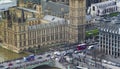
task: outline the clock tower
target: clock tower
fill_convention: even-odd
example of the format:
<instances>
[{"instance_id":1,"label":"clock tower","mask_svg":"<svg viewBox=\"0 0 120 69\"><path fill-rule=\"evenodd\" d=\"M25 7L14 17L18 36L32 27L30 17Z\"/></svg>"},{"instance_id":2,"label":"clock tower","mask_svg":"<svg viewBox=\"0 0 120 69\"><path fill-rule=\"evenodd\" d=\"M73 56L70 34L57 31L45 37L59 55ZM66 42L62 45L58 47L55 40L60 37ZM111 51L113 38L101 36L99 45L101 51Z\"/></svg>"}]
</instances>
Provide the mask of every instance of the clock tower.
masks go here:
<instances>
[{"instance_id":1,"label":"clock tower","mask_svg":"<svg viewBox=\"0 0 120 69\"><path fill-rule=\"evenodd\" d=\"M85 31L86 17L85 19L86 13L86 0L70 0L69 4L70 3L69 7L70 7L69 17L70 19L69 29L70 33L69 31L70 36L68 37L70 37L69 42L73 44L74 43L80 43L84 41L85 39Z\"/></svg>"}]
</instances>

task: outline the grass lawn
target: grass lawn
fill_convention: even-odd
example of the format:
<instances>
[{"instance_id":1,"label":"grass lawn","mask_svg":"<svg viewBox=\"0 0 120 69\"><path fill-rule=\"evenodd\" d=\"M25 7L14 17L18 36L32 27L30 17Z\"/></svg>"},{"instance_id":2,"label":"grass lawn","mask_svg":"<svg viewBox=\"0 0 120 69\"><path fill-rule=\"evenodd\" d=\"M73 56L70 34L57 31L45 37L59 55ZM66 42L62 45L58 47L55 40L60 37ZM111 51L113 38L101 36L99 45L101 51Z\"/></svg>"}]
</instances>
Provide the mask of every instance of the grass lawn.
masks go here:
<instances>
[{"instance_id":1,"label":"grass lawn","mask_svg":"<svg viewBox=\"0 0 120 69\"><path fill-rule=\"evenodd\" d=\"M0 59L1 57L0 62L3 61L13 60L19 58L21 58L25 56L28 56L30 54L24 53L26 52L18 54L14 52L10 51L12 50L8 50L4 48L3 49L0 45ZM2 61L2 59L3 59L3 60Z\"/></svg>"}]
</instances>

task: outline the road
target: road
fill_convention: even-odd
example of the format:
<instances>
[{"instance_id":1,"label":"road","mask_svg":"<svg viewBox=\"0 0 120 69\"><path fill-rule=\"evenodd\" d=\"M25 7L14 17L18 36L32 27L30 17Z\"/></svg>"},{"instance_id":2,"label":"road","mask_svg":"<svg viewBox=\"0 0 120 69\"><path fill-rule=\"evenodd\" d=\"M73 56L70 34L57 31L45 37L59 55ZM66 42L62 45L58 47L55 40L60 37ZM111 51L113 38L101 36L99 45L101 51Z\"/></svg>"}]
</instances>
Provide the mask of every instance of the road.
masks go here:
<instances>
[{"instance_id":1,"label":"road","mask_svg":"<svg viewBox=\"0 0 120 69\"><path fill-rule=\"evenodd\" d=\"M26 65L30 66L28 65L32 65L36 63L41 63L49 60L50 58L51 57L46 57L46 54L42 54L44 55L37 55L35 56L35 60L31 61L27 61L26 63L23 59L20 59L20 63L15 62L17 61L6 62L2 64L0 64L1 65L5 66L2 68L0 68L0 69L4 69L9 67L13 69L17 67L21 67L20 68L27 66ZM43 57L40 59L38 59L38 57ZM9 64L12 63L12 65L10 67ZM47 53L51 55L53 54L49 53Z\"/></svg>"},{"instance_id":2,"label":"road","mask_svg":"<svg viewBox=\"0 0 120 69\"><path fill-rule=\"evenodd\" d=\"M19 67L25 68L23 67L30 66L35 64L39 64L48 60L49 60L53 59L54 61L54 58L51 58L53 55L55 51L56 50L49 52L47 52L41 55L37 55L35 56L35 60L33 61L25 62L22 58L20 61L22 62L18 64L18 63L15 62L17 61L5 62L2 64L0 64L1 65L5 66L2 68L0 68L0 69L4 69L8 67L14 68L17 67L21 68ZM72 46L74 47L61 48L63 49L59 51L58 49L59 53L60 51L60 56L58 56L58 58L62 56L63 57L65 57L65 53L68 54L66 53L70 53L74 56L69 56L72 58L77 58L77 56L81 57L82 55L81 56L79 52L75 53L76 49L75 48L77 47ZM96 66L100 68L98 69L111 69L109 68L114 69L120 69L120 67L114 66L109 64L103 63L102 62L102 66L100 62L96 62L97 65ZM89 69L96 69L95 65L94 67L94 62L91 57L91 56L85 54L83 55L86 55L86 59L85 62L86 60L86 66L89 67L91 68ZM83 61L80 61L76 59L80 64L85 64ZM14 65L8 66L10 62L11 63ZM50 56L50 57L47 57L48 53ZM43 57L40 59L38 59L38 57Z\"/></svg>"}]
</instances>

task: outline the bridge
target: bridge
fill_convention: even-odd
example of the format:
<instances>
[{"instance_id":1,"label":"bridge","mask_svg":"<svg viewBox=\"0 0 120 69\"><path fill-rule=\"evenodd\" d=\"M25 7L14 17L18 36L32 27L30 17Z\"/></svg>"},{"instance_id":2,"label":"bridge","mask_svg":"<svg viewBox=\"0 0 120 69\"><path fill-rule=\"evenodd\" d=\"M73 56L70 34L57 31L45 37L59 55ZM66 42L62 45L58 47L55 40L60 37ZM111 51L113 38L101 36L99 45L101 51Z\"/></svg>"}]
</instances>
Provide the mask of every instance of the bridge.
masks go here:
<instances>
[{"instance_id":1,"label":"bridge","mask_svg":"<svg viewBox=\"0 0 120 69\"><path fill-rule=\"evenodd\" d=\"M52 68L55 64L54 61L50 60L45 62L39 63L37 63L32 65L26 66L27 65L23 66L24 67L19 69L32 69L39 66L44 65L52 66Z\"/></svg>"},{"instance_id":2,"label":"bridge","mask_svg":"<svg viewBox=\"0 0 120 69\"><path fill-rule=\"evenodd\" d=\"M43 61L37 60L33 60L35 61L24 62L26 63L16 64L17 65L7 67L7 68L14 69L32 69L39 66L43 65L47 65L53 67L55 66L55 62L52 60L43 60L45 61L41 60Z\"/></svg>"},{"instance_id":3,"label":"bridge","mask_svg":"<svg viewBox=\"0 0 120 69\"><path fill-rule=\"evenodd\" d=\"M20 59L18 63L16 60L14 61L7 62L0 64L4 66L5 67L1 68L0 69L4 69L8 68L13 69L32 69L39 66L43 65L47 65L53 67L55 66L55 62L52 58L48 57L47 58L45 54L41 55L36 55L34 60L26 61L22 59ZM43 58L38 58L41 57ZM51 53L50 55L52 55Z\"/></svg>"}]
</instances>

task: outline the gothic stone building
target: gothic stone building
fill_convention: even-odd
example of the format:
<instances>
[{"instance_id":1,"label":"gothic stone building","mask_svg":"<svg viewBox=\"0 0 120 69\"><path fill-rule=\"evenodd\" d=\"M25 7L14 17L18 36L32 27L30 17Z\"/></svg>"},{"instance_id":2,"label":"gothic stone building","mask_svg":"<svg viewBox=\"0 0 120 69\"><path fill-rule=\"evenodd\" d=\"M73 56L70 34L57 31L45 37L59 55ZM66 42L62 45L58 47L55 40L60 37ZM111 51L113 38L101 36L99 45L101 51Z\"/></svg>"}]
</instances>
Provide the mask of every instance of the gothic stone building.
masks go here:
<instances>
[{"instance_id":1,"label":"gothic stone building","mask_svg":"<svg viewBox=\"0 0 120 69\"><path fill-rule=\"evenodd\" d=\"M84 28L85 20L85 6L86 0L70 0L70 15L69 13L70 18L69 19L71 20L67 20L60 18L53 18L49 17L48 20L45 20L46 19L42 18L41 9L38 5L37 10L35 10L24 8L19 7L13 8L9 9L11 10L6 11L2 14L3 18L3 23L4 25L2 26L3 42L3 47L13 51L19 53L30 48L40 47L58 45L73 44L82 42L85 38L85 26ZM49 19L51 19L52 20L50 22Z\"/></svg>"},{"instance_id":2,"label":"gothic stone building","mask_svg":"<svg viewBox=\"0 0 120 69\"><path fill-rule=\"evenodd\" d=\"M22 13L20 14L15 13L17 14L12 13L14 14L9 14L9 11L5 12L6 15L10 15L4 20L3 33L3 47L11 50L18 53L28 49L31 48L36 47L40 47L44 46L51 45L51 46L56 44L57 45L65 44L67 40L66 29L67 23L64 22L66 21L62 21L52 22L38 18L30 18L26 19L25 16L24 12L21 11L23 10L18 10ZM20 19L18 15L22 15L20 17ZM15 14L15 17L10 17L13 16L14 16Z\"/></svg>"}]
</instances>

